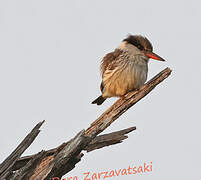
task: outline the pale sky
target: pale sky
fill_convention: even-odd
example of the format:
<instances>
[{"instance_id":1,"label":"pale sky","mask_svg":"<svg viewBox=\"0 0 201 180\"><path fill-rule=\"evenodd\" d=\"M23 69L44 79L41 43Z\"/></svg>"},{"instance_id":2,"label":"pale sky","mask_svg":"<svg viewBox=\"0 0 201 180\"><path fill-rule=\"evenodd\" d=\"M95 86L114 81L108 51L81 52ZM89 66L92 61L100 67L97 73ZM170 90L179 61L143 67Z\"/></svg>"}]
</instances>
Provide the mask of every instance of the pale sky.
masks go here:
<instances>
[{"instance_id":1,"label":"pale sky","mask_svg":"<svg viewBox=\"0 0 201 180\"><path fill-rule=\"evenodd\" d=\"M170 67L173 71L171 76L158 86L152 92L133 107L108 128L105 133L116 131L133 126L137 126L137 130L129 134L129 138L120 144L94 151L90 153L86 153L81 162L77 164L76 168L63 178L78 176L82 180L84 172L99 172L138 166L152 162L153 171L149 173L122 176L110 178L116 180L162 180L178 179L187 180L192 179L196 180L201 179L200 168L201 157L200 128L201 87L200 82L201 73L200 36L201 29L200 20L201 15L200 6L200 1L175 0L163 1L158 0L148 1L143 0L139 1L127 0L122 1L112 0L103 0L99 1L89 0L82 1L78 0L71 1L61 0L21 0L15 1L0 0L0 7L0 116L1 122L0 163L6 158L37 123L45 118L46 122L42 127L42 131L24 155L32 154L55 147L68 140L81 130L86 128L117 99L115 98L108 99L101 107L90 104L100 93L99 87L101 80L99 69L100 62L103 56L115 49L128 34L141 34L145 36L152 42L155 52L166 59L165 63L150 60L148 80L166 67Z\"/></svg>"}]
</instances>

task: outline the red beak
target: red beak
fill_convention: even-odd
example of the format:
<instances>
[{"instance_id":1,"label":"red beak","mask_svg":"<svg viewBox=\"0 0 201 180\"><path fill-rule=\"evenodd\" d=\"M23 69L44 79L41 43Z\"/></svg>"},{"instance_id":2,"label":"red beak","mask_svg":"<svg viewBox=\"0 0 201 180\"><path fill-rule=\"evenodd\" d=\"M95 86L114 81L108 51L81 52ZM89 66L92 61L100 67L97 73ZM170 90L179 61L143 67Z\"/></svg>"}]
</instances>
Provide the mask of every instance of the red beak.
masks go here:
<instances>
[{"instance_id":1,"label":"red beak","mask_svg":"<svg viewBox=\"0 0 201 180\"><path fill-rule=\"evenodd\" d=\"M145 55L150 58L161 61L165 61L163 58L156 54L152 52L145 52Z\"/></svg>"}]
</instances>

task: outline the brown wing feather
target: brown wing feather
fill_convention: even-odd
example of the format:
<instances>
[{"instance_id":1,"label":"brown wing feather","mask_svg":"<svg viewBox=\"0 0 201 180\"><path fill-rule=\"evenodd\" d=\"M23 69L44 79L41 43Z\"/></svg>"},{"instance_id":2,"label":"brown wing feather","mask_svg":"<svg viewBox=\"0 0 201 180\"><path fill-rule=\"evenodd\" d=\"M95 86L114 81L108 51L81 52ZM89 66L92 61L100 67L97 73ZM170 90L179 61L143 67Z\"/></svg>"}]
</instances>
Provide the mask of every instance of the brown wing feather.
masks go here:
<instances>
[{"instance_id":1,"label":"brown wing feather","mask_svg":"<svg viewBox=\"0 0 201 180\"><path fill-rule=\"evenodd\" d=\"M100 68L101 70L101 74L103 78L103 75L108 66L111 66L110 68L112 68L112 66L113 62L119 57L122 52L122 50L116 49L114 49L116 50L112 52L105 55L103 59L101 64L101 68Z\"/></svg>"}]
</instances>

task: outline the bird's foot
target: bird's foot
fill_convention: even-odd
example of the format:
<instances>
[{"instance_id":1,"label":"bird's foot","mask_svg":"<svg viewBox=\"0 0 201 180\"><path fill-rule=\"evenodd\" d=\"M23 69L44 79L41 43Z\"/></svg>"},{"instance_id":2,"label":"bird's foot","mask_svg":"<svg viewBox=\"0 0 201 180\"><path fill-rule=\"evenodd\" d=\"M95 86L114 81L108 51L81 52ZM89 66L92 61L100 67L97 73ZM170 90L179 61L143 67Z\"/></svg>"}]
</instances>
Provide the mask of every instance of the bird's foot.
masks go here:
<instances>
[{"instance_id":1,"label":"bird's foot","mask_svg":"<svg viewBox=\"0 0 201 180\"><path fill-rule=\"evenodd\" d=\"M124 96L120 96L120 100L125 100L125 96L123 95Z\"/></svg>"},{"instance_id":2,"label":"bird's foot","mask_svg":"<svg viewBox=\"0 0 201 180\"><path fill-rule=\"evenodd\" d=\"M141 88L136 88L135 91L139 91L140 89Z\"/></svg>"}]
</instances>

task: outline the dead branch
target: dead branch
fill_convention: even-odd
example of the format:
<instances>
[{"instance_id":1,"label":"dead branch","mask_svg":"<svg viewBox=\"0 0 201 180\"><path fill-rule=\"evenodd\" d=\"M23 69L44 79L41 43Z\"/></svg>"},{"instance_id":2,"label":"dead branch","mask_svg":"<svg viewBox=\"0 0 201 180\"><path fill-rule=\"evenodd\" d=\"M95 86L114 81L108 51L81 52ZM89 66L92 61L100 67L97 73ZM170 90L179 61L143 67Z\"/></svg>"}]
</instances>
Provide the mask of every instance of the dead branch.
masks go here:
<instances>
[{"instance_id":1,"label":"dead branch","mask_svg":"<svg viewBox=\"0 0 201 180\"><path fill-rule=\"evenodd\" d=\"M17 180L35 180L43 178L47 180L52 177L61 177L68 172L72 170L75 166L81 159L83 150L86 150L87 152L107 146L119 143L123 140L127 138L126 134L136 129L135 127L129 128L124 130L111 133L104 135L96 136L103 131L122 114L128 110L132 106L154 89L157 85L165 79L171 74L171 70L168 68L166 68L145 84L140 90L131 92L121 98L115 103L104 113L96 120L95 120L87 130L83 130L80 132L73 138L69 141L64 143L58 147L47 151L43 151L37 154L20 158L21 154L26 150L33 141L38 134L39 133L39 129L43 122L39 123L31 132L13 152L0 166L0 180L6 179Z\"/></svg>"},{"instance_id":2,"label":"dead branch","mask_svg":"<svg viewBox=\"0 0 201 180\"><path fill-rule=\"evenodd\" d=\"M39 133L40 132L39 128L41 127L44 122L43 120L42 122L38 123L33 129L25 138L18 146L0 165L0 179L3 179L10 174L11 173L9 173L15 163L20 157L25 150L29 147Z\"/></svg>"},{"instance_id":3,"label":"dead branch","mask_svg":"<svg viewBox=\"0 0 201 180\"><path fill-rule=\"evenodd\" d=\"M70 152L70 154L75 151L72 147L78 147L75 145L71 145L68 143L75 143L74 139L77 139L88 138L90 141L89 137L84 136L84 129L82 132L78 133L78 135L73 139L65 143L64 143L58 147L47 151L42 151L39 153L30 156L26 156L19 159L14 165L12 169L12 171L17 171L13 174L11 174L6 178L10 180L18 179L16 180L31 179L35 179L39 178L41 180L41 177L45 177L46 173L47 173L49 168L53 168L53 165L57 168L59 167L53 163L59 163L59 158L63 159L63 153L64 151L66 155L67 153L65 148L69 148ZM132 127L123 130L107 134L101 135L96 137L89 143L83 149L89 152L103 147L115 144L120 143L125 139L127 138L126 134L135 130L136 128L137 127ZM78 163L83 155L82 153L77 153L77 157L74 153L73 157L75 158L69 158L70 162L65 162L64 164L66 165L61 166L64 163L60 163L61 167L65 167L67 172L74 168L76 163ZM60 154L62 155L58 155L53 162L51 162L54 158L60 151ZM35 175L31 176L33 177L30 176L30 172ZM83 139L83 142L86 143L85 139ZM57 177L59 177L59 174L57 174ZM63 169L61 172L64 173Z\"/></svg>"},{"instance_id":4,"label":"dead branch","mask_svg":"<svg viewBox=\"0 0 201 180\"><path fill-rule=\"evenodd\" d=\"M119 131L107 134L101 135L96 137L86 146L85 150L88 152L92 151L96 149L103 148L101 147L109 146L114 144L121 143L123 140L128 138L129 137L124 134L127 134L137 129L135 128L137 127L133 127L129 128Z\"/></svg>"},{"instance_id":5,"label":"dead branch","mask_svg":"<svg viewBox=\"0 0 201 180\"><path fill-rule=\"evenodd\" d=\"M171 72L170 68L166 68L150 80L140 88L140 90L133 91L127 94L122 98L119 99L95 121L91 124L91 125L86 131L86 135L91 135L95 136L103 131L113 122L121 115L125 112L132 106L138 102L138 101L144 97L150 92L160 83L165 79L171 74Z\"/></svg>"},{"instance_id":6,"label":"dead branch","mask_svg":"<svg viewBox=\"0 0 201 180\"><path fill-rule=\"evenodd\" d=\"M84 150L85 150L88 152L90 152L97 149L115 144L117 144L123 142L123 140L128 138L127 134L137 129L135 128L137 127L130 127L132 128L123 129L125 130L117 131L112 133L101 135L96 137L86 146ZM15 171L25 166L36 154L33 155L22 157L19 159L17 161L14 165L12 171ZM61 149L69 143L67 142L68 143L64 143L58 147L50 150L46 151L46 156L51 156L55 154L61 150L58 149Z\"/></svg>"}]
</instances>

